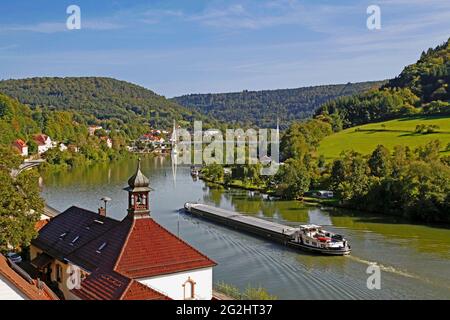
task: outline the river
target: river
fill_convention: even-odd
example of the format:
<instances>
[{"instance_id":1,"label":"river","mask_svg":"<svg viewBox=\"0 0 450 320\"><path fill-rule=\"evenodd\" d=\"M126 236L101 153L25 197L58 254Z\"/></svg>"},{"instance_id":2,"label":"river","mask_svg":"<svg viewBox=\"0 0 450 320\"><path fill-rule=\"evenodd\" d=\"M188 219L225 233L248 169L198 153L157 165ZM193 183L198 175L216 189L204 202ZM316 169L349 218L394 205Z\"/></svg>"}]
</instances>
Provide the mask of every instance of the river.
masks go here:
<instances>
[{"instance_id":1,"label":"river","mask_svg":"<svg viewBox=\"0 0 450 320\"><path fill-rule=\"evenodd\" d=\"M261 195L242 190L229 190L207 186L203 181L193 181L188 167L178 167L174 178L170 158L148 158L142 160L142 171L149 177L154 190L151 194L151 214L156 221L207 255L219 264L214 270L214 282L223 281L244 289L248 286L263 286L270 293L282 299L450 299L450 229L446 228L411 224L394 218L365 214L337 209L327 209L304 205L296 201L267 201ZM254 215L266 219L294 226L300 223L314 223L324 225L328 229L344 234L352 245L352 255L344 257L333 257L319 256L291 250L277 244L183 214L178 211L186 201L198 201ZM108 216L118 219L125 217L127 204L127 193L123 191L129 177L135 172L136 160L124 160L117 162L77 168L70 171L47 172L44 176L44 186L42 194L48 204L60 210L64 210L73 205L95 210L102 204L99 199L104 196L112 198L107 210ZM367 289L367 267L372 263L379 265L381 270L381 289Z\"/></svg>"}]
</instances>

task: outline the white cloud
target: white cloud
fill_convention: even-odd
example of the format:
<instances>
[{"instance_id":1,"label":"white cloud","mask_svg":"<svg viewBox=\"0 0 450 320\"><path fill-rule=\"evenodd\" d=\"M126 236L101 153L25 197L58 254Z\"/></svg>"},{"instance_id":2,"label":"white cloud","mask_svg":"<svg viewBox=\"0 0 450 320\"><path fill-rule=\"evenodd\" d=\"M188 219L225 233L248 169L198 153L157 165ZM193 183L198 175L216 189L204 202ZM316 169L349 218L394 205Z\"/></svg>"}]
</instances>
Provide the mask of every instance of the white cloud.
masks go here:
<instances>
[{"instance_id":1,"label":"white cloud","mask_svg":"<svg viewBox=\"0 0 450 320\"><path fill-rule=\"evenodd\" d=\"M25 32L44 33L49 34L62 32L69 31L66 26L66 22L41 22L34 24L12 25L0 25L0 32ZM81 29L102 31L103 30L113 30L122 28L124 26L117 23L112 22L104 20L82 20Z\"/></svg>"},{"instance_id":2,"label":"white cloud","mask_svg":"<svg viewBox=\"0 0 450 320\"><path fill-rule=\"evenodd\" d=\"M252 4L247 7L242 4L235 4L224 6L220 6L210 7L206 9L201 13L192 15L186 18L187 21L195 21L207 26L228 29L258 29L280 25L291 24L301 24L301 18L305 13L302 7L294 0L289 1L279 1L257 2Z\"/></svg>"},{"instance_id":3,"label":"white cloud","mask_svg":"<svg viewBox=\"0 0 450 320\"><path fill-rule=\"evenodd\" d=\"M0 32L16 31L23 32L27 32L48 33L52 33L61 32L66 30L66 26L65 23L49 22L44 22L35 24L13 25L6 25L0 26Z\"/></svg>"}]
</instances>

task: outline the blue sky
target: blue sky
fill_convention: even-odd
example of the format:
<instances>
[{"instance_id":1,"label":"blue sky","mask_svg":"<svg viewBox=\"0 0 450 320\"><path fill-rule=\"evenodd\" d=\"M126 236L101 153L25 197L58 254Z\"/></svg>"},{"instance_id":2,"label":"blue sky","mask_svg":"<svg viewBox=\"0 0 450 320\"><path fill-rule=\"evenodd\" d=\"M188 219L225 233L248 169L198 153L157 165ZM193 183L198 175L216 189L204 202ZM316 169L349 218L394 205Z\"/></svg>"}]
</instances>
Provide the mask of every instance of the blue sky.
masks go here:
<instances>
[{"instance_id":1,"label":"blue sky","mask_svg":"<svg viewBox=\"0 0 450 320\"><path fill-rule=\"evenodd\" d=\"M162 1L118 0L17 0L0 2L0 78L5 79L38 76L107 76L136 83L169 97L189 93L226 92L232 91L287 88L315 85L385 79L396 76L406 64L413 63L424 49L438 45L450 37L450 1L446 0L309 0L166 0ZM81 30L66 30L66 8L73 3L81 8ZM381 8L382 30L368 30L366 26L367 7L374 4Z\"/></svg>"}]
</instances>

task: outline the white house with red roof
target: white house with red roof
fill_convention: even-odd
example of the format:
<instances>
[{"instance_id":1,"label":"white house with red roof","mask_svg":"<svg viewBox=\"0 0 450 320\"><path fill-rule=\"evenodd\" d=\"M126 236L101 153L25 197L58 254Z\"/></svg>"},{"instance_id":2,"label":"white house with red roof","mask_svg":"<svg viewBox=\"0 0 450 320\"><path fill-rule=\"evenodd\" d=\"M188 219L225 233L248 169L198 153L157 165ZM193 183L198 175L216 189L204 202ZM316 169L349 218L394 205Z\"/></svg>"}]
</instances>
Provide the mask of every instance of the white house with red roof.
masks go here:
<instances>
[{"instance_id":1,"label":"white house with red roof","mask_svg":"<svg viewBox=\"0 0 450 320\"><path fill-rule=\"evenodd\" d=\"M54 143L52 141L50 137L44 134L39 134L34 136L34 140L36 143L38 147L38 154L42 154L54 147Z\"/></svg>"},{"instance_id":2,"label":"white house with red roof","mask_svg":"<svg viewBox=\"0 0 450 320\"><path fill-rule=\"evenodd\" d=\"M41 278L57 286L61 291L66 299L111 300L137 300L172 299L182 300L203 299L212 300L213 282L213 274L212 269L216 263L157 223L150 214L149 205L149 179L142 174L139 162L138 171L128 180L128 215L120 221L107 217L104 209L100 209L98 213L76 207L72 207L54 218L40 230L37 238L33 240L30 249L32 264L37 270Z\"/></svg>"},{"instance_id":3,"label":"white house with red roof","mask_svg":"<svg viewBox=\"0 0 450 320\"><path fill-rule=\"evenodd\" d=\"M26 143L21 139L17 139L13 144L13 147L18 151L21 156L26 157L28 156L28 147Z\"/></svg>"}]
</instances>

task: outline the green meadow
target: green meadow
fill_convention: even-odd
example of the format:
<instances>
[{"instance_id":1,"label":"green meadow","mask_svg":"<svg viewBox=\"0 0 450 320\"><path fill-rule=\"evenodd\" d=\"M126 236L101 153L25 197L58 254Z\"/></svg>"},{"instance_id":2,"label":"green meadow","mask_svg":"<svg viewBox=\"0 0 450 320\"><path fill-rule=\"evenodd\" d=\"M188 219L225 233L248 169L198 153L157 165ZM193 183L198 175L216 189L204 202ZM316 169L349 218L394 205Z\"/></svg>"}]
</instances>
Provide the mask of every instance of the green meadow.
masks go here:
<instances>
[{"instance_id":1,"label":"green meadow","mask_svg":"<svg viewBox=\"0 0 450 320\"><path fill-rule=\"evenodd\" d=\"M450 116L432 116L428 117L403 118L382 122L368 124L350 128L334 134L325 138L320 144L317 154L324 155L326 159L336 159L343 150L354 150L363 154L369 154L380 144L392 150L395 145L403 145L408 146L413 149L416 147L437 139L441 142L443 155L450 155L450 150L446 150L449 143L450 145ZM415 133L416 126L421 124L426 125L435 125L439 127L435 133L423 134Z\"/></svg>"}]
</instances>

